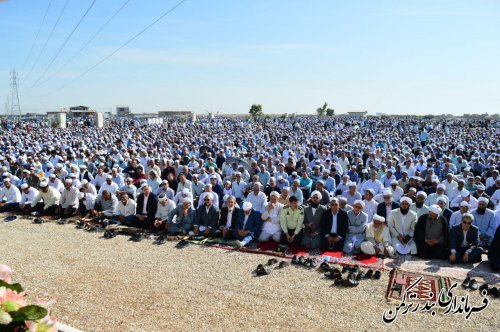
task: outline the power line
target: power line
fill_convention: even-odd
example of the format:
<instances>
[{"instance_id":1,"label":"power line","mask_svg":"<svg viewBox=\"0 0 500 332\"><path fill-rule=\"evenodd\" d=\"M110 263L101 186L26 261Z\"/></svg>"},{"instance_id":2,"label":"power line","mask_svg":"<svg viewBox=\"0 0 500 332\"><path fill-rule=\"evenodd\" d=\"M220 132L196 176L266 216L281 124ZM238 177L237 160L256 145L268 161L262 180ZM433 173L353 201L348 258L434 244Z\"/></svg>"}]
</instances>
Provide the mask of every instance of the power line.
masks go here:
<instances>
[{"instance_id":1,"label":"power line","mask_svg":"<svg viewBox=\"0 0 500 332\"><path fill-rule=\"evenodd\" d=\"M67 0L56 21L52 29L39 54L29 72L27 76L28 79L30 76L30 75L37 64L46 47L54 32L69 2L69 0Z\"/></svg>"},{"instance_id":2,"label":"power line","mask_svg":"<svg viewBox=\"0 0 500 332\"><path fill-rule=\"evenodd\" d=\"M21 69L21 73L23 71L31 55L35 45L38 39L40 31L44 24L49 10L51 6L53 0L50 0L48 5L47 7L41 23L38 30L33 43Z\"/></svg>"},{"instance_id":3,"label":"power line","mask_svg":"<svg viewBox=\"0 0 500 332\"><path fill-rule=\"evenodd\" d=\"M27 92L31 91L43 77L50 67L54 62L62 51L75 32L87 15L96 2L98 0L93 0L92 2L78 22L72 31L67 37L56 53L52 58L46 68L35 82L29 89Z\"/></svg>"},{"instance_id":4,"label":"power line","mask_svg":"<svg viewBox=\"0 0 500 332\"><path fill-rule=\"evenodd\" d=\"M76 52L75 52L73 56L56 71L43 82L42 81L42 85L51 79L60 72L79 55L107 26L125 7L131 0L126 0L118 10L105 22L89 40Z\"/></svg>"},{"instance_id":5,"label":"power line","mask_svg":"<svg viewBox=\"0 0 500 332\"><path fill-rule=\"evenodd\" d=\"M188 0L182 0L170 9L167 11L154 21L131 38L111 53L106 56L77 77L53 91L40 97L44 97L58 92L71 84L75 82L84 76L92 70L104 62L130 43L141 35L161 20L168 15L185 2Z\"/></svg>"}]
</instances>

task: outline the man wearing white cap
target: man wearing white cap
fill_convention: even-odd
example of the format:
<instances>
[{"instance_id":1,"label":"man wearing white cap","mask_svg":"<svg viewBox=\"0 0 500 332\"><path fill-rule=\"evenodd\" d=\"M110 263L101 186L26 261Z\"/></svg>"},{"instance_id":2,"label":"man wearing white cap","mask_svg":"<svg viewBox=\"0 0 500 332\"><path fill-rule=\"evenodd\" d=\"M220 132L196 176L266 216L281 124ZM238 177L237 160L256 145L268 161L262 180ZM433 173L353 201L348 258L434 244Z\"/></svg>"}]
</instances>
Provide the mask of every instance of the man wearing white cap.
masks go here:
<instances>
[{"instance_id":1,"label":"man wearing white cap","mask_svg":"<svg viewBox=\"0 0 500 332\"><path fill-rule=\"evenodd\" d=\"M384 201L377 206L377 214L387 219L389 216L392 210L399 208L399 204L398 203L393 201L392 192L391 190L385 189L382 193ZM411 198L410 201L411 203ZM390 226L390 221L389 224Z\"/></svg>"},{"instance_id":2,"label":"man wearing white cap","mask_svg":"<svg viewBox=\"0 0 500 332\"><path fill-rule=\"evenodd\" d=\"M443 197L439 197L436 202L436 203L442 210L442 216L449 222L451 217L453 213L447 206L447 199Z\"/></svg>"},{"instance_id":3,"label":"man wearing white cap","mask_svg":"<svg viewBox=\"0 0 500 332\"><path fill-rule=\"evenodd\" d=\"M72 185L73 181L69 177L65 181L65 187L61 194L60 203L59 209L57 214L62 218L67 218L73 216L77 210L79 206L79 201L77 195L79 191Z\"/></svg>"},{"instance_id":4,"label":"man wearing white cap","mask_svg":"<svg viewBox=\"0 0 500 332\"><path fill-rule=\"evenodd\" d=\"M367 222L368 215L363 212L364 204L361 200L357 200L353 202L353 209L347 212L348 220L348 230L345 241L343 249L344 252L349 253L353 252L358 253L359 252L361 243L365 240L365 234Z\"/></svg>"},{"instance_id":5,"label":"man wearing white cap","mask_svg":"<svg viewBox=\"0 0 500 332\"><path fill-rule=\"evenodd\" d=\"M113 181L113 176L108 174L106 177L105 183L102 184L98 192L98 195L101 195L104 190L105 190L112 193L112 194L116 194L119 188L117 184L114 182Z\"/></svg>"},{"instance_id":6,"label":"man wearing white cap","mask_svg":"<svg viewBox=\"0 0 500 332\"><path fill-rule=\"evenodd\" d=\"M438 205L431 205L429 208L429 213L420 217L415 228L414 237L417 248L417 256L426 259L434 259L434 258L446 260L449 256L448 246L449 242L449 230L447 221L441 216L442 210Z\"/></svg>"},{"instance_id":7,"label":"man wearing white cap","mask_svg":"<svg viewBox=\"0 0 500 332\"><path fill-rule=\"evenodd\" d=\"M356 190L357 186L355 182L349 182L348 185L348 190L345 190L342 194L342 196L346 198L347 202L347 204L351 206L353 205L355 201L361 200L362 198L361 194Z\"/></svg>"},{"instance_id":8,"label":"man wearing white cap","mask_svg":"<svg viewBox=\"0 0 500 332\"><path fill-rule=\"evenodd\" d=\"M201 206L197 209L195 221L193 225L193 231L195 236L204 235L202 236L212 237L218 229L219 211L217 207L213 205L213 197L214 197L212 193L208 193L203 196L203 201Z\"/></svg>"},{"instance_id":9,"label":"man wearing white cap","mask_svg":"<svg viewBox=\"0 0 500 332\"><path fill-rule=\"evenodd\" d=\"M374 192L374 196L378 194L382 191L384 187L382 183L377 178L377 172L373 169L370 173L370 179L364 182L361 189L363 193L367 191L365 190L372 189Z\"/></svg>"},{"instance_id":10,"label":"man wearing white cap","mask_svg":"<svg viewBox=\"0 0 500 332\"><path fill-rule=\"evenodd\" d=\"M19 203L19 209L21 214L25 214L29 213L31 206L31 204L34 200L38 194L39 192L38 190L32 187L31 187L26 183L25 183L21 185L21 199Z\"/></svg>"},{"instance_id":11,"label":"man wearing white cap","mask_svg":"<svg viewBox=\"0 0 500 332\"><path fill-rule=\"evenodd\" d=\"M58 191L61 192L64 190L64 185L62 181L54 174L50 174L49 176L49 180L48 184L51 188L52 187Z\"/></svg>"},{"instance_id":12,"label":"man wearing white cap","mask_svg":"<svg viewBox=\"0 0 500 332\"><path fill-rule=\"evenodd\" d=\"M205 187L205 191L200 195L198 203L198 208L202 206L204 203L204 199L206 195L211 195L212 197L212 205L213 205L218 208L219 206L219 197L217 193L213 192L211 184L206 184ZM185 190L183 194L186 192Z\"/></svg>"},{"instance_id":13,"label":"man wearing white cap","mask_svg":"<svg viewBox=\"0 0 500 332\"><path fill-rule=\"evenodd\" d=\"M222 207L220 211L219 222L219 228L221 232L221 237L225 239L233 239L233 232L236 227L238 212L239 214L240 209L236 202L236 198L231 195L227 197L226 206Z\"/></svg>"},{"instance_id":14,"label":"man wearing white cap","mask_svg":"<svg viewBox=\"0 0 500 332\"><path fill-rule=\"evenodd\" d=\"M464 201L460 203L459 210L452 213L452 214L448 222L449 227L450 229L455 226L461 224L463 214L470 212L470 204Z\"/></svg>"},{"instance_id":15,"label":"man wearing white cap","mask_svg":"<svg viewBox=\"0 0 500 332\"><path fill-rule=\"evenodd\" d=\"M97 197L97 190L93 184L89 182L87 181L89 180L84 179L81 183L81 191L86 193L91 194L95 197ZM135 186L132 187L134 187L134 191L133 191L135 194ZM119 194L121 193L116 192ZM130 197L132 197L131 195Z\"/></svg>"},{"instance_id":16,"label":"man wearing white cap","mask_svg":"<svg viewBox=\"0 0 500 332\"><path fill-rule=\"evenodd\" d=\"M289 185L289 184L288 180L281 175L278 175L277 178L277 185L279 188L281 193L284 187L288 187Z\"/></svg>"},{"instance_id":17,"label":"man wearing white cap","mask_svg":"<svg viewBox=\"0 0 500 332\"><path fill-rule=\"evenodd\" d=\"M158 208L156 212L155 217L154 227L157 228L166 228L166 223L168 219L169 214L176 208L176 206L173 200L168 199L165 194L160 194L158 197Z\"/></svg>"},{"instance_id":18,"label":"man wearing white cap","mask_svg":"<svg viewBox=\"0 0 500 332\"><path fill-rule=\"evenodd\" d=\"M320 247L322 238L321 235L321 219L323 214L327 209L322 203L323 197L322 193L318 190L316 190L311 193L310 204L304 210L304 232L303 238L301 242L302 246L303 246L309 249L316 249ZM316 186L322 188L322 186L318 181ZM329 194L324 190L322 191L328 195L328 204L329 202Z\"/></svg>"},{"instance_id":19,"label":"man wearing white cap","mask_svg":"<svg viewBox=\"0 0 500 332\"><path fill-rule=\"evenodd\" d=\"M446 187L445 185L440 183L441 184L438 184L436 188L436 192L429 195L428 196L425 201L425 205L429 206L435 204L437 204L437 199L440 197L445 198L448 203L448 198L445 194Z\"/></svg>"},{"instance_id":20,"label":"man wearing white cap","mask_svg":"<svg viewBox=\"0 0 500 332\"><path fill-rule=\"evenodd\" d=\"M251 243L255 239L259 237L262 228L262 224L261 213L257 211L252 208L252 203L248 202L244 202L242 209L238 214L236 227L233 232L233 236L237 239L236 246L238 249L243 247Z\"/></svg>"},{"instance_id":21,"label":"man wearing white cap","mask_svg":"<svg viewBox=\"0 0 500 332\"><path fill-rule=\"evenodd\" d=\"M0 212L16 211L19 207L19 203L21 200L21 193L19 189L11 183L10 177L3 180L4 186L0 190Z\"/></svg>"},{"instance_id":22,"label":"man wearing white cap","mask_svg":"<svg viewBox=\"0 0 500 332\"><path fill-rule=\"evenodd\" d=\"M410 210L411 199L407 197L402 197L400 200L400 206L390 212L388 224L392 239L392 245L397 252L404 255L409 254L413 255L417 253L417 248L413 239L417 218L416 213Z\"/></svg>"},{"instance_id":23,"label":"man wearing white cap","mask_svg":"<svg viewBox=\"0 0 500 332\"><path fill-rule=\"evenodd\" d=\"M360 246L362 252L371 255L384 255L389 257L394 255L394 249L391 244L391 237L389 229L385 222L385 218L376 214L373 217L373 222L368 224L365 233L366 241L362 242Z\"/></svg>"},{"instance_id":24,"label":"man wearing white cap","mask_svg":"<svg viewBox=\"0 0 500 332\"><path fill-rule=\"evenodd\" d=\"M80 172L78 177L81 183L83 180L87 180L88 182L92 182L94 178L92 174L87 170L87 166L85 165L80 165L79 168Z\"/></svg>"},{"instance_id":25,"label":"man wearing white cap","mask_svg":"<svg viewBox=\"0 0 500 332\"><path fill-rule=\"evenodd\" d=\"M450 206L451 210L457 210L461 202L464 201L468 202L470 205L471 210L476 209L478 205L478 201L476 198L472 197L469 191L465 189L463 189L457 197L451 201Z\"/></svg>"},{"instance_id":26,"label":"man wearing white cap","mask_svg":"<svg viewBox=\"0 0 500 332\"><path fill-rule=\"evenodd\" d=\"M173 200L176 205L181 204L182 204L183 197L184 198L189 198L193 201L194 201L193 196L191 192L185 188L180 192L176 194ZM166 195L167 197L168 199L168 195ZM160 194L161 196L161 193Z\"/></svg>"},{"instance_id":27,"label":"man wearing white cap","mask_svg":"<svg viewBox=\"0 0 500 332\"><path fill-rule=\"evenodd\" d=\"M192 226L195 220L196 215L196 211L192 206L192 199L187 197L183 197L179 205L169 214L166 225L169 233L173 235L180 234L188 234L192 230Z\"/></svg>"},{"instance_id":28,"label":"man wearing white cap","mask_svg":"<svg viewBox=\"0 0 500 332\"><path fill-rule=\"evenodd\" d=\"M90 211L94 209L95 205L96 195L84 192L78 192L77 196L80 202L79 205L79 213L82 218L91 218Z\"/></svg>"},{"instance_id":29,"label":"man wearing white cap","mask_svg":"<svg viewBox=\"0 0 500 332\"><path fill-rule=\"evenodd\" d=\"M480 197L478 201L478 207L470 212L474 216L473 225L478 227L479 231L480 245L487 247L491 242L494 236L497 226L495 222L495 212L487 208L489 202L488 198Z\"/></svg>"},{"instance_id":30,"label":"man wearing white cap","mask_svg":"<svg viewBox=\"0 0 500 332\"><path fill-rule=\"evenodd\" d=\"M264 193L260 190L261 186L260 182L254 182L253 187L252 191L246 196L245 202L249 202L252 204L253 210L260 212L258 213L263 213L265 209L265 205L267 201L267 198Z\"/></svg>"},{"instance_id":31,"label":"man wearing white cap","mask_svg":"<svg viewBox=\"0 0 500 332\"><path fill-rule=\"evenodd\" d=\"M420 191L416 193L416 201L410 205L410 210L417 213L417 219L422 215L427 214L428 212L428 207L425 203L426 197L427 199L427 195L424 191Z\"/></svg>"},{"instance_id":32,"label":"man wearing white cap","mask_svg":"<svg viewBox=\"0 0 500 332\"><path fill-rule=\"evenodd\" d=\"M391 190L394 202L395 201L399 201L399 200L404 194L404 192L402 188L398 186L398 181L395 179L393 179L390 184L390 185L389 189Z\"/></svg>"},{"instance_id":33,"label":"man wearing white cap","mask_svg":"<svg viewBox=\"0 0 500 332\"><path fill-rule=\"evenodd\" d=\"M51 216L54 214L56 209L59 205L61 194L59 191L52 187L51 188L45 180L39 183L40 190L36 198L32 201L31 206L32 210L38 212L42 215L46 215Z\"/></svg>"},{"instance_id":34,"label":"man wearing white cap","mask_svg":"<svg viewBox=\"0 0 500 332\"><path fill-rule=\"evenodd\" d=\"M284 205L278 202L279 194L277 191L272 191L270 194L270 201L265 205L265 209L261 216L263 222L262 231L260 235L258 240L262 242L270 240L272 238L274 241L279 243L281 235L280 216L282 209Z\"/></svg>"},{"instance_id":35,"label":"man wearing white cap","mask_svg":"<svg viewBox=\"0 0 500 332\"><path fill-rule=\"evenodd\" d=\"M162 180L158 188L154 191L155 195L159 196L159 195L163 194L169 199L173 201L176 195L176 194L173 189L169 187L169 184L167 180ZM184 191L183 190L179 190L177 193L178 196L181 197L180 192ZM185 192L189 191L189 188L184 188L187 190L183 192Z\"/></svg>"}]
</instances>

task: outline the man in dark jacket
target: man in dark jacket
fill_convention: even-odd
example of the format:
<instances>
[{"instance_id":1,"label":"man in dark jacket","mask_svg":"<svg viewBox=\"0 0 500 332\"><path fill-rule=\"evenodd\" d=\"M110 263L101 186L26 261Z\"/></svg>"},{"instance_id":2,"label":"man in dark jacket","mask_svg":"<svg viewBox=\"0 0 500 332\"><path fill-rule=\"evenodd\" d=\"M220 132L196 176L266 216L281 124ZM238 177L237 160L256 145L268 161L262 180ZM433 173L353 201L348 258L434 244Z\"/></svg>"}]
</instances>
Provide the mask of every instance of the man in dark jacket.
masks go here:
<instances>
[{"instance_id":1,"label":"man in dark jacket","mask_svg":"<svg viewBox=\"0 0 500 332\"><path fill-rule=\"evenodd\" d=\"M137 202L136 213L134 223L144 228L153 228L156 213L158 205L158 201L156 195L151 192L151 188L146 184L141 187L142 192L137 198Z\"/></svg>"},{"instance_id":2,"label":"man in dark jacket","mask_svg":"<svg viewBox=\"0 0 500 332\"><path fill-rule=\"evenodd\" d=\"M442 210L438 205L431 205L429 208L429 213L421 216L418 220L415 229L414 238L417 248L417 256L427 259L432 259L436 258L441 259L446 259L449 257L447 248L449 239L448 226L446 219L441 216Z\"/></svg>"},{"instance_id":3,"label":"man in dark jacket","mask_svg":"<svg viewBox=\"0 0 500 332\"><path fill-rule=\"evenodd\" d=\"M193 231L196 236L200 235L209 236L213 236L218 229L219 212L218 208L213 205L213 195L209 192L204 198L203 204L197 210L195 222L193 226Z\"/></svg>"},{"instance_id":4,"label":"man in dark jacket","mask_svg":"<svg viewBox=\"0 0 500 332\"><path fill-rule=\"evenodd\" d=\"M453 227L450 231L450 249L451 253L449 259L452 264L457 263L476 263L482 261L481 256L484 251L479 245L479 232L477 227L472 225L474 218L473 214L468 213L462 214L462 223Z\"/></svg>"},{"instance_id":5,"label":"man in dark jacket","mask_svg":"<svg viewBox=\"0 0 500 332\"><path fill-rule=\"evenodd\" d=\"M238 212L236 227L233 232L233 236L237 239L236 244L238 249L243 247L251 243L255 239L259 237L262 227L262 221L260 212L257 211L252 208L252 203L248 202L244 202L242 211Z\"/></svg>"},{"instance_id":6,"label":"man in dark jacket","mask_svg":"<svg viewBox=\"0 0 500 332\"><path fill-rule=\"evenodd\" d=\"M495 272L500 270L500 227L497 227L494 238L493 239L490 245L488 252L488 257L490 265L490 268Z\"/></svg>"},{"instance_id":7,"label":"man in dark jacket","mask_svg":"<svg viewBox=\"0 0 500 332\"><path fill-rule=\"evenodd\" d=\"M378 215L383 217L387 220L389 219L390 211L399 208L399 204L398 203L393 201L392 193L389 188L389 190L384 190L382 194L383 196L384 201L377 206L377 213Z\"/></svg>"},{"instance_id":8,"label":"man in dark jacket","mask_svg":"<svg viewBox=\"0 0 500 332\"><path fill-rule=\"evenodd\" d=\"M346 212L339 207L339 201L337 198L333 198L330 202L330 209L325 211L322 216L321 220L322 230L322 248L325 250L332 250L332 249L341 251L344 245L345 240L348 228L348 217Z\"/></svg>"},{"instance_id":9,"label":"man in dark jacket","mask_svg":"<svg viewBox=\"0 0 500 332\"><path fill-rule=\"evenodd\" d=\"M237 217L241 209L236 206L236 198L233 196L229 196L226 202L227 206L222 208L220 211L219 224L219 230L220 228L222 238L229 239L234 239L233 233L236 228L237 224Z\"/></svg>"}]
</instances>

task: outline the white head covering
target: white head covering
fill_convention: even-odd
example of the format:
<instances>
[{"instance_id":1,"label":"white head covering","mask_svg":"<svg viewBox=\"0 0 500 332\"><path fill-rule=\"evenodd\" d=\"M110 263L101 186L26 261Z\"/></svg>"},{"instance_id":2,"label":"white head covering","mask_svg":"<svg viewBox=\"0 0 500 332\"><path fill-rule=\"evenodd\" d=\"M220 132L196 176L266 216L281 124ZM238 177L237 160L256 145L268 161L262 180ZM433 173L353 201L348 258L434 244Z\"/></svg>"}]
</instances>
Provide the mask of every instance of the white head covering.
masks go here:
<instances>
[{"instance_id":1,"label":"white head covering","mask_svg":"<svg viewBox=\"0 0 500 332\"><path fill-rule=\"evenodd\" d=\"M362 207L363 208L365 207L365 203L361 200L355 200L353 204L353 206L357 204L360 204Z\"/></svg>"},{"instance_id":2,"label":"white head covering","mask_svg":"<svg viewBox=\"0 0 500 332\"><path fill-rule=\"evenodd\" d=\"M320 199L322 196L320 191L316 190L311 193L311 197L314 196L319 196Z\"/></svg>"},{"instance_id":3,"label":"white head covering","mask_svg":"<svg viewBox=\"0 0 500 332\"><path fill-rule=\"evenodd\" d=\"M247 211L252 209L252 203L248 202L244 202L243 205L243 210L246 210Z\"/></svg>"},{"instance_id":4,"label":"white head covering","mask_svg":"<svg viewBox=\"0 0 500 332\"><path fill-rule=\"evenodd\" d=\"M77 194L77 198L80 199L84 198L85 194L86 193L80 192Z\"/></svg>"},{"instance_id":5,"label":"white head covering","mask_svg":"<svg viewBox=\"0 0 500 332\"><path fill-rule=\"evenodd\" d=\"M490 203L489 202L488 198L484 197L479 197L478 200L478 202L484 202L486 204Z\"/></svg>"},{"instance_id":6,"label":"white head covering","mask_svg":"<svg viewBox=\"0 0 500 332\"><path fill-rule=\"evenodd\" d=\"M411 205L412 204L412 200L408 197L405 196L400 198L400 203L405 202Z\"/></svg>"},{"instance_id":7,"label":"white head covering","mask_svg":"<svg viewBox=\"0 0 500 332\"><path fill-rule=\"evenodd\" d=\"M24 183L21 185L21 189L25 189L29 187L30 186L26 183Z\"/></svg>"},{"instance_id":8,"label":"white head covering","mask_svg":"<svg viewBox=\"0 0 500 332\"><path fill-rule=\"evenodd\" d=\"M272 191L270 194L270 196L274 196L279 197L280 196L278 192L276 191Z\"/></svg>"},{"instance_id":9,"label":"white head covering","mask_svg":"<svg viewBox=\"0 0 500 332\"><path fill-rule=\"evenodd\" d=\"M374 214L373 216L373 220L379 220L377 221L385 222L385 218L384 217L377 214Z\"/></svg>"},{"instance_id":10,"label":"white head covering","mask_svg":"<svg viewBox=\"0 0 500 332\"><path fill-rule=\"evenodd\" d=\"M192 203L192 200L188 197L186 197L182 199L182 203Z\"/></svg>"},{"instance_id":11,"label":"white head covering","mask_svg":"<svg viewBox=\"0 0 500 332\"><path fill-rule=\"evenodd\" d=\"M429 212L436 213L434 214L440 215L442 212L442 210L438 205L434 204L429 207Z\"/></svg>"},{"instance_id":12,"label":"white head covering","mask_svg":"<svg viewBox=\"0 0 500 332\"><path fill-rule=\"evenodd\" d=\"M418 191L416 195L417 196L425 196L423 197L427 198L427 194L423 191Z\"/></svg>"}]
</instances>

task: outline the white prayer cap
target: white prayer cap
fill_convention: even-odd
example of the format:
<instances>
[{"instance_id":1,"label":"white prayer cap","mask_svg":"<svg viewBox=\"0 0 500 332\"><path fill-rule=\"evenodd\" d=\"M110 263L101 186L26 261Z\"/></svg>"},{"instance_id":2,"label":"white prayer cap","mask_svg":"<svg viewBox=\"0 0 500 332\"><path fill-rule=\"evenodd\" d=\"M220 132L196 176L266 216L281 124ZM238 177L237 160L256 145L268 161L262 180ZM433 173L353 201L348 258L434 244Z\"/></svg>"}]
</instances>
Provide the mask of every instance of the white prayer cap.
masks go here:
<instances>
[{"instance_id":1,"label":"white prayer cap","mask_svg":"<svg viewBox=\"0 0 500 332\"><path fill-rule=\"evenodd\" d=\"M282 188L284 189L282 190L288 190L289 192L290 188L291 187L287 186Z\"/></svg>"},{"instance_id":2,"label":"white prayer cap","mask_svg":"<svg viewBox=\"0 0 500 332\"><path fill-rule=\"evenodd\" d=\"M212 188L212 185L210 184L206 184L204 188L206 189L207 188Z\"/></svg>"},{"instance_id":3,"label":"white prayer cap","mask_svg":"<svg viewBox=\"0 0 500 332\"><path fill-rule=\"evenodd\" d=\"M26 183L24 183L21 185L21 189L25 189L29 187L30 186Z\"/></svg>"},{"instance_id":4,"label":"white prayer cap","mask_svg":"<svg viewBox=\"0 0 500 332\"><path fill-rule=\"evenodd\" d=\"M228 199L230 195L227 195L227 194L223 196L223 200L225 203Z\"/></svg>"},{"instance_id":5,"label":"white prayer cap","mask_svg":"<svg viewBox=\"0 0 500 332\"><path fill-rule=\"evenodd\" d=\"M168 199L166 195L165 194L161 194L158 198L159 203L160 202L165 201Z\"/></svg>"},{"instance_id":6,"label":"white prayer cap","mask_svg":"<svg viewBox=\"0 0 500 332\"><path fill-rule=\"evenodd\" d=\"M438 184L437 187L437 189L441 189L446 190L446 186L443 184Z\"/></svg>"},{"instance_id":7,"label":"white prayer cap","mask_svg":"<svg viewBox=\"0 0 500 332\"><path fill-rule=\"evenodd\" d=\"M243 210L246 210L247 211L252 209L252 203L248 202L244 202L243 205Z\"/></svg>"},{"instance_id":8,"label":"white prayer cap","mask_svg":"<svg viewBox=\"0 0 500 332\"><path fill-rule=\"evenodd\" d=\"M423 197L427 198L427 194L423 191L418 191L416 195L417 196L425 196Z\"/></svg>"},{"instance_id":9,"label":"white prayer cap","mask_svg":"<svg viewBox=\"0 0 500 332\"><path fill-rule=\"evenodd\" d=\"M85 169L88 167L85 165L79 165L79 168L81 169Z\"/></svg>"},{"instance_id":10,"label":"white prayer cap","mask_svg":"<svg viewBox=\"0 0 500 332\"><path fill-rule=\"evenodd\" d=\"M370 192L370 193L373 197L375 195L375 191L373 189L369 188L364 191L366 192Z\"/></svg>"},{"instance_id":11,"label":"white prayer cap","mask_svg":"<svg viewBox=\"0 0 500 332\"><path fill-rule=\"evenodd\" d=\"M481 184L477 186L477 189L480 190L485 190L485 186Z\"/></svg>"},{"instance_id":12,"label":"white prayer cap","mask_svg":"<svg viewBox=\"0 0 500 332\"><path fill-rule=\"evenodd\" d=\"M438 205L434 204L429 207L429 212L431 212L435 214L440 215L442 212L442 210Z\"/></svg>"},{"instance_id":13,"label":"white prayer cap","mask_svg":"<svg viewBox=\"0 0 500 332\"><path fill-rule=\"evenodd\" d=\"M400 198L400 203L405 202L409 204L413 203L412 202L412 200L408 197L405 196Z\"/></svg>"},{"instance_id":14,"label":"white prayer cap","mask_svg":"<svg viewBox=\"0 0 500 332\"><path fill-rule=\"evenodd\" d=\"M278 182L279 181L283 179L283 177L281 175L277 177Z\"/></svg>"},{"instance_id":15,"label":"white prayer cap","mask_svg":"<svg viewBox=\"0 0 500 332\"><path fill-rule=\"evenodd\" d=\"M50 173L49 178L56 178L56 175L55 174L51 174Z\"/></svg>"},{"instance_id":16,"label":"white prayer cap","mask_svg":"<svg viewBox=\"0 0 500 332\"><path fill-rule=\"evenodd\" d=\"M279 193L276 191L272 191L270 194L270 196L272 196L279 197Z\"/></svg>"},{"instance_id":17,"label":"white prayer cap","mask_svg":"<svg viewBox=\"0 0 500 332\"><path fill-rule=\"evenodd\" d=\"M73 183L73 180L69 179L71 178L66 178L68 179L65 179L65 183Z\"/></svg>"},{"instance_id":18,"label":"white prayer cap","mask_svg":"<svg viewBox=\"0 0 500 332\"><path fill-rule=\"evenodd\" d=\"M479 197L478 200L478 202L485 202L483 203L487 204L489 203L489 199L485 197Z\"/></svg>"},{"instance_id":19,"label":"white prayer cap","mask_svg":"<svg viewBox=\"0 0 500 332\"><path fill-rule=\"evenodd\" d=\"M314 191L311 193L311 197L316 196L318 196L320 199L322 196L322 195L320 191L314 190L316 191Z\"/></svg>"},{"instance_id":20,"label":"white prayer cap","mask_svg":"<svg viewBox=\"0 0 500 332\"><path fill-rule=\"evenodd\" d=\"M88 180L85 179L81 181L81 185L84 185L89 183Z\"/></svg>"},{"instance_id":21,"label":"white prayer cap","mask_svg":"<svg viewBox=\"0 0 500 332\"><path fill-rule=\"evenodd\" d=\"M397 186L398 182L396 179L394 179L391 181L391 185L396 184Z\"/></svg>"},{"instance_id":22,"label":"white prayer cap","mask_svg":"<svg viewBox=\"0 0 500 332\"><path fill-rule=\"evenodd\" d=\"M26 169L22 171L24 172L22 173L28 173L29 175L30 171Z\"/></svg>"},{"instance_id":23,"label":"white prayer cap","mask_svg":"<svg viewBox=\"0 0 500 332\"><path fill-rule=\"evenodd\" d=\"M464 201L463 200L460 204L460 207L466 207L470 208L470 204L468 202Z\"/></svg>"},{"instance_id":24,"label":"white prayer cap","mask_svg":"<svg viewBox=\"0 0 500 332\"><path fill-rule=\"evenodd\" d=\"M48 186L48 183L46 181L42 181L41 183L40 181L39 187L43 188Z\"/></svg>"},{"instance_id":25,"label":"white prayer cap","mask_svg":"<svg viewBox=\"0 0 500 332\"><path fill-rule=\"evenodd\" d=\"M353 204L353 206L359 204L362 206L363 209L365 207L365 203L361 200L355 200Z\"/></svg>"},{"instance_id":26,"label":"white prayer cap","mask_svg":"<svg viewBox=\"0 0 500 332\"><path fill-rule=\"evenodd\" d=\"M384 217L377 214L374 214L373 216L373 220L376 220L381 222L385 222L385 218Z\"/></svg>"},{"instance_id":27,"label":"white prayer cap","mask_svg":"<svg viewBox=\"0 0 500 332\"><path fill-rule=\"evenodd\" d=\"M213 200L213 194L212 193L208 193L203 197L208 198Z\"/></svg>"},{"instance_id":28,"label":"white prayer cap","mask_svg":"<svg viewBox=\"0 0 500 332\"><path fill-rule=\"evenodd\" d=\"M442 197L438 197L436 200L436 202L440 202L441 201L445 203L447 202L446 198Z\"/></svg>"},{"instance_id":29,"label":"white prayer cap","mask_svg":"<svg viewBox=\"0 0 500 332\"><path fill-rule=\"evenodd\" d=\"M78 200L79 199L83 199L85 197L85 193L81 192L80 191L77 195Z\"/></svg>"},{"instance_id":30,"label":"white prayer cap","mask_svg":"<svg viewBox=\"0 0 500 332\"><path fill-rule=\"evenodd\" d=\"M183 188L181 192L182 195L189 195L190 192L188 188Z\"/></svg>"},{"instance_id":31,"label":"white prayer cap","mask_svg":"<svg viewBox=\"0 0 500 332\"><path fill-rule=\"evenodd\" d=\"M2 181L5 183L6 182L10 182L11 181L10 178L6 178Z\"/></svg>"},{"instance_id":32,"label":"white prayer cap","mask_svg":"<svg viewBox=\"0 0 500 332\"><path fill-rule=\"evenodd\" d=\"M56 165L56 168L63 168L63 165L59 163Z\"/></svg>"},{"instance_id":33,"label":"white prayer cap","mask_svg":"<svg viewBox=\"0 0 500 332\"><path fill-rule=\"evenodd\" d=\"M292 176L297 176L298 174L298 173L294 171L293 173L292 171Z\"/></svg>"},{"instance_id":34,"label":"white prayer cap","mask_svg":"<svg viewBox=\"0 0 500 332\"><path fill-rule=\"evenodd\" d=\"M142 183L141 188L149 187L148 186L148 184L146 183Z\"/></svg>"},{"instance_id":35,"label":"white prayer cap","mask_svg":"<svg viewBox=\"0 0 500 332\"><path fill-rule=\"evenodd\" d=\"M188 197L186 197L182 199L182 203L192 203L192 200Z\"/></svg>"},{"instance_id":36,"label":"white prayer cap","mask_svg":"<svg viewBox=\"0 0 500 332\"><path fill-rule=\"evenodd\" d=\"M382 193L383 196L392 196L392 191L390 190L384 190Z\"/></svg>"},{"instance_id":37,"label":"white prayer cap","mask_svg":"<svg viewBox=\"0 0 500 332\"><path fill-rule=\"evenodd\" d=\"M356 187L358 185L354 182L350 182L346 185L348 185L348 187L354 187L352 186Z\"/></svg>"},{"instance_id":38,"label":"white prayer cap","mask_svg":"<svg viewBox=\"0 0 500 332\"><path fill-rule=\"evenodd\" d=\"M464 198L469 196L470 194L468 190L462 190L460 194L463 198L464 196Z\"/></svg>"}]
</instances>

